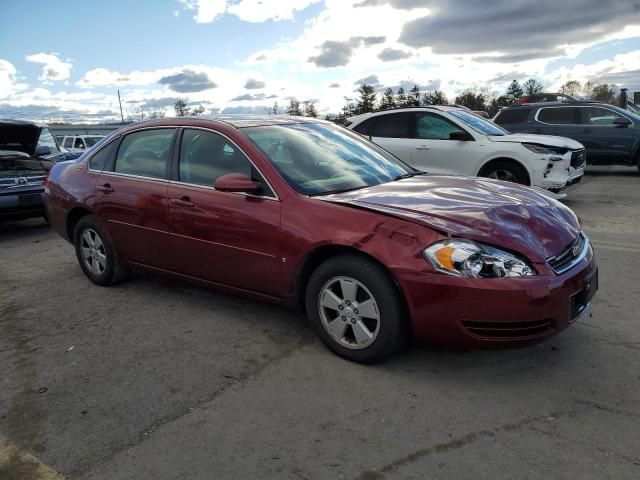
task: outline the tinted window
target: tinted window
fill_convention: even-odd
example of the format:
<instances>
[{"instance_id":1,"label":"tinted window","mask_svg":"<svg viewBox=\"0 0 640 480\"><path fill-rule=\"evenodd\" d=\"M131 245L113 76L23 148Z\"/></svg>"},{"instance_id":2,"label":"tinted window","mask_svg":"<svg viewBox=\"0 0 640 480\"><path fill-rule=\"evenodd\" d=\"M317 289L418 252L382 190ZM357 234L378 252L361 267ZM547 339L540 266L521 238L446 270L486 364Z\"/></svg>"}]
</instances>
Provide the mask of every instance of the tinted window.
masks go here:
<instances>
[{"instance_id":1,"label":"tinted window","mask_svg":"<svg viewBox=\"0 0 640 480\"><path fill-rule=\"evenodd\" d=\"M416 137L422 139L431 139L448 140L451 132L458 130L460 130L460 127L441 116L435 114L425 113L418 113L416 120Z\"/></svg>"},{"instance_id":2,"label":"tinted window","mask_svg":"<svg viewBox=\"0 0 640 480\"><path fill-rule=\"evenodd\" d=\"M522 123L526 122L529 116L530 110L523 108L514 108L512 109L507 109L500 111L494 121L494 122L501 125L506 124L515 124Z\"/></svg>"},{"instance_id":3,"label":"tinted window","mask_svg":"<svg viewBox=\"0 0 640 480\"><path fill-rule=\"evenodd\" d=\"M285 126L268 126L244 128L243 132L259 147L290 186L300 193L307 195L320 195L340 191L346 191L393 181L401 176L416 172L393 156L349 130L339 127L322 124L294 124Z\"/></svg>"},{"instance_id":4,"label":"tinted window","mask_svg":"<svg viewBox=\"0 0 640 480\"><path fill-rule=\"evenodd\" d=\"M93 170L100 171L104 170L104 169L116 142L111 142L111 143L94 154L89 161L89 168Z\"/></svg>"},{"instance_id":5,"label":"tinted window","mask_svg":"<svg viewBox=\"0 0 640 480\"><path fill-rule=\"evenodd\" d=\"M73 142L73 137L66 137L63 145L66 148L72 148Z\"/></svg>"},{"instance_id":6,"label":"tinted window","mask_svg":"<svg viewBox=\"0 0 640 480\"><path fill-rule=\"evenodd\" d=\"M118 150L115 166L115 172L154 178L165 178L166 164L169 154L172 138L174 133L174 129L159 129L157 130L147 130L130 134L125 137Z\"/></svg>"},{"instance_id":7,"label":"tinted window","mask_svg":"<svg viewBox=\"0 0 640 480\"><path fill-rule=\"evenodd\" d=\"M375 124L370 134L374 137L399 138L410 138L410 124L411 114L407 113L398 113L396 114L389 114L375 117Z\"/></svg>"},{"instance_id":8,"label":"tinted window","mask_svg":"<svg viewBox=\"0 0 640 480\"><path fill-rule=\"evenodd\" d=\"M575 124L576 122L574 115L575 107L560 107L556 108L541 108L537 116L538 121L550 124Z\"/></svg>"},{"instance_id":9,"label":"tinted window","mask_svg":"<svg viewBox=\"0 0 640 480\"><path fill-rule=\"evenodd\" d=\"M234 144L221 135L209 131L190 129L186 129L183 134L181 147L179 171L179 177L181 182L212 187L216 179L223 175L231 173L241 173L262 184L264 188L268 188L265 181L248 159ZM272 192L263 190L262 194L273 196Z\"/></svg>"},{"instance_id":10,"label":"tinted window","mask_svg":"<svg viewBox=\"0 0 640 480\"><path fill-rule=\"evenodd\" d=\"M82 139L83 138L77 138L75 139L74 148L80 149L84 149L85 147L84 143Z\"/></svg>"},{"instance_id":11,"label":"tinted window","mask_svg":"<svg viewBox=\"0 0 640 480\"><path fill-rule=\"evenodd\" d=\"M353 128L353 130L361 134L365 135L369 135L369 133L374 122L375 118L370 118Z\"/></svg>"},{"instance_id":12,"label":"tinted window","mask_svg":"<svg viewBox=\"0 0 640 480\"><path fill-rule=\"evenodd\" d=\"M598 107L587 107L585 108L581 108L582 123L589 125L613 125L614 120L617 118L626 118L609 109Z\"/></svg>"}]
</instances>

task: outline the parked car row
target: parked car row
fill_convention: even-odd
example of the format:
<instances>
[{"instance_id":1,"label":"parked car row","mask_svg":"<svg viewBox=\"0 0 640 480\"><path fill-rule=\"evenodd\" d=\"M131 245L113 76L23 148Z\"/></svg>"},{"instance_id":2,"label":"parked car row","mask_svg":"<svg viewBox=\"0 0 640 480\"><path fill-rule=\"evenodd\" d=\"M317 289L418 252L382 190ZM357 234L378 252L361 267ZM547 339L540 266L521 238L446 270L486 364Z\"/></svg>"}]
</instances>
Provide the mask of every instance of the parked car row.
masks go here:
<instances>
[{"instance_id":1,"label":"parked car row","mask_svg":"<svg viewBox=\"0 0 640 480\"><path fill-rule=\"evenodd\" d=\"M547 189L558 193L581 181L586 163L584 146L568 138L551 136L514 134L464 108L453 106L432 106L430 107L406 108L364 114L349 118L349 128L367 137L415 168L432 173L488 177Z\"/></svg>"},{"instance_id":2,"label":"parked car row","mask_svg":"<svg viewBox=\"0 0 640 480\"><path fill-rule=\"evenodd\" d=\"M462 109L430 108L377 114L353 120L352 128L361 130L373 140L322 120L292 117L232 117L164 119L127 126L104 139L77 159L55 164L48 175L46 207L53 229L74 245L79 265L91 281L104 287L125 279L131 269L140 268L303 309L322 342L332 351L351 360L368 363L383 360L401 348L409 337L456 347L496 347L524 345L550 337L585 315L598 286L598 270L592 247L574 212L544 192L497 178L525 180L550 188L562 188L582 175L583 161L573 162L583 147L571 140L532 135L511 136L497 126ZM440 176L423 173L424 152L444 152ZM458 162L472 174L486 172L491 179L450 175L448 163ZM406 163L373 142L384 142L392 152L397 148ZM500 152L499 163L490 158L490 152Z\"/></svg>"}]
</instances>

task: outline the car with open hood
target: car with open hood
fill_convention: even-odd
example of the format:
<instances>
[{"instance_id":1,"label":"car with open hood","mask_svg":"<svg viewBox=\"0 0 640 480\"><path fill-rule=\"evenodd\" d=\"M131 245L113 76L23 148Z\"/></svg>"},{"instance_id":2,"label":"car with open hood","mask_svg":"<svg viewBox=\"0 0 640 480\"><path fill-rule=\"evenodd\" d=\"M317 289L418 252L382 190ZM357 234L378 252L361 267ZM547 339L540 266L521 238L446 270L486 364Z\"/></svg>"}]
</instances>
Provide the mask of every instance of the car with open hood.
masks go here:
<instances>
[{"instance_id":1,"label":"car with open hood","mask_svg":"<svg viewBox=\"0 0 640 480\"><path fill-rule=\"evenodd\" d=\"M62 151L55 138L47 127L24 121L0 119L0 220L13 220L44 216L44 184L48 172L56 162L77 158L79 154L72 154Z\"/></svg>"},{"instance_id":2,"label":"car with open hood","mask_svg":"<svg viewBox=\"0 0 640 480\"><path fill-rule=\"evenodd\" d=\"M320 120L291 117L222 117L163 119L124 127L77 160L53 166L48 180L47 207L53 229L73 244L80 267L91 281L104 287L124 279L132 268L141 268L304 310L321 341L335 353L358 362L378 362L400 349L411 335L425 341L457 347L497 347L527 345L557 334L586 313L597 288L597 266L592 247L573 211L541 191L494 179L425 174L349 130Z\"/></svg>"},{"instance_id":3,"label":"car with open hood","mask_svg":"<svg viewBox=\"0 0 640 480\"><path fill-rule=\"evenodd\" d=\"M461 106L451 105L394 109L364 114L349 118L349 128L365 136L415 168L432 173L488 177L546 189L558 194L577 184L582 180L585 164L585 150L581 144L568 138L542 135L513 135L501 127Z\"/></svg>"}]
</instances>

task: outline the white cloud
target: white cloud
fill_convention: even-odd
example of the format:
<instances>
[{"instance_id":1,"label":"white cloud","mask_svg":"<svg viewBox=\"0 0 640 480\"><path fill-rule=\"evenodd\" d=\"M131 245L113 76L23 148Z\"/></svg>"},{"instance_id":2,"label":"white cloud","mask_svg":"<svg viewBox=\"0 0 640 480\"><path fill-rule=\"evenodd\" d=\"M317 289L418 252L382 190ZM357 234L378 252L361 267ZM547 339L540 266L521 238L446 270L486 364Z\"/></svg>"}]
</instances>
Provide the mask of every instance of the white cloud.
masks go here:
<instances>
[{"instance_id":1,"label":"white cloud","mask_svg":"<svg viewBox=\"0 0 640 480\"><path fill-rule=\"evenodd\" d=\"M61 60L56 54L39 53L37 54L28 55L24 58L27 62L38 63L43 65L39 80L46 82L67 80L70 76L72 65L68 60L66 61Z\"/></svg>"},{"instance_id":2,"label":"white cloud","mask_svg":"<svg viewBox=\"0 0 640 480\"><path fill-rule=\"evenodd\" d=\"M17 92L26 88L26 85L18 83L16 76L17 72L13 64L3 59L0 59L0 99L10 96Z\"/></svg>"},{"instance_id":3,"label":"white cloud","mask_svg":"<svg viewBox=\"0 0 640 480\"><path fill-rule=\"evenodd\" d=\"M197 23L211 23L219 17L226 13L236 16L245 22L260 23L270 20L274 21L289 20L293 19L294 13L304 9L313 4L322 0L280 0L276 1L258 0L241 0L237 1L227 0L178 0L186 10L194 10L196 13L194 17Z\"/></svg>"}]
</instances>

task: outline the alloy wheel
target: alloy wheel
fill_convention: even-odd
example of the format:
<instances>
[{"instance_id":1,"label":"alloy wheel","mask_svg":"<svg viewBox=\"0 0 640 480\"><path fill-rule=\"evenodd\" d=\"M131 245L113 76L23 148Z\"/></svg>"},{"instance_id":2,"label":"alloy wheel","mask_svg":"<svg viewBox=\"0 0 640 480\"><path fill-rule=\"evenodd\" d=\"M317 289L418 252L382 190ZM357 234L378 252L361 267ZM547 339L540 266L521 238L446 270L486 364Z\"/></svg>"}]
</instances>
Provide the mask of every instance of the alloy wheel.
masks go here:
<instances>
[{"instance_id":1,"label":"alloy wheel","mask_svg":"<svg viewBox=\"0 0 640 480\"><path fill-rule=\"evenodd\" d=\"M82 257L86 267L94 274L98 277L104 273L107 263L107 257L104 244L99 234L94 229L88 228L82 232L80 248L81 246Z\"/></svg>"},{"instance_id":2,"label":"alloy wheel","mask_svg":"<svg viewBox=\"0 0 640 480\"><path fill-rule=\"evenodd\" d=\"M349 349L362 349L371 345L377 338L380 328L380 311L373 295L367 287L357 280L346 276L339 276L329 280L320 291L318 299L318 307L323 327L335 342Z\"/></svg>"},{"instance_id":3,"label":"alloy wheel","mask_svg":"<svg viewBox=\"0 0 640 480\"><path fill-rule=\"evenodd\" d=\"M498 180L511 182L518 183L518 180L515 174L509 170L503 169L496 169L487 175L488 178L498 179Z\"/></svg>"}]
</instances>

